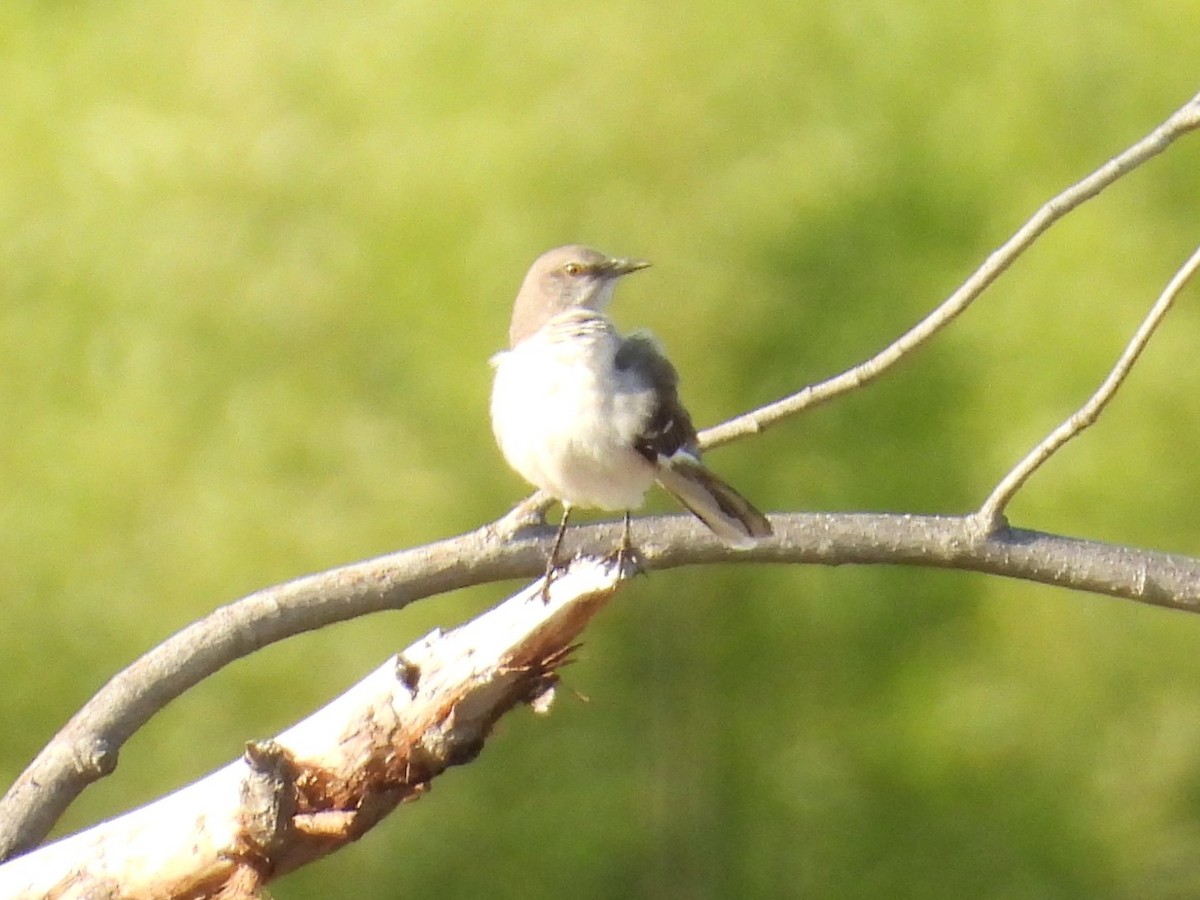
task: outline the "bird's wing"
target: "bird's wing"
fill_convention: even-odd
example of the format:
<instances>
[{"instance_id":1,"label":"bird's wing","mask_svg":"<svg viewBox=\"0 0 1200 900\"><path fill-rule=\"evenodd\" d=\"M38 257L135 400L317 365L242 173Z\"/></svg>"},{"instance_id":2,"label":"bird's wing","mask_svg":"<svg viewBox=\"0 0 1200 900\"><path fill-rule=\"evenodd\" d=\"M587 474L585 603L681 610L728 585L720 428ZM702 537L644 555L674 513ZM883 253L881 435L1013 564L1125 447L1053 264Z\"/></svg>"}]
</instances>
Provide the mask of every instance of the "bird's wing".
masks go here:
<instances>
[{"instance_id":1,"label":"bird's wing","mask_svg":"<svg viewBox=\"0 0 1200 900\"><path fill-rule=\"evenodd\" d=\"M635 333L623 339L616 353L614 363L618 371L632 374L651 391L654 401L645 422L634 439L634 448L646 459L657 467L680 452L699 460L699 451L696 430L678 395L678 374L652 337L643 333Z\"/></svg>"},{"instance_id":2,"label":"bird's wing","mask_svg":"<svg viewBox=\"0 0 1200 900\"><path fill-rule=\"evenodd\" d=\"M750 548L773 533L767 518L739 493L707 469L701 461L696 431L688 413L679 400L677 372L650 335L634 334L623 340L616 354L615 365L619 372L626 373L648 389L654 400L644 423L634 439L635 450L655 466L657 481L726 543L735 548Z\"/></svg>"}]
</instances>

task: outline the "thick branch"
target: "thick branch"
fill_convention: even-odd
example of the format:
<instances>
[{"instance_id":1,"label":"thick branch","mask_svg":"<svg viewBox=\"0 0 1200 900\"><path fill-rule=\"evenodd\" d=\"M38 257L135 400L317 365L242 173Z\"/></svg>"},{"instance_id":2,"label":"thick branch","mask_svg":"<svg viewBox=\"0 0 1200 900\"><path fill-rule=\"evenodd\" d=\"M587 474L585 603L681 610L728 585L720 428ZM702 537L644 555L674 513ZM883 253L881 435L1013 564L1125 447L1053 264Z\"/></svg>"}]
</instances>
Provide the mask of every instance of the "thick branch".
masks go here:
<instances>
[{"instance_id":1,"label":"thick branch","mask_svg":"<svg viewBox=\"0 0 1200 900\"><path fill-rule=\"evenodd\" d=\"M5 858L37 845L64 810L87 785L113 770L122 743L168 701L225 665L271 643L314 628L385 609L401 608L419 598L457 588L512 578L534 578L542 572L553 529L537 525L510 537L492 526L452 539L315 574L252 594L183 629L116 676L90 700L22 774L0 804L0 839ZM731 552L690 516L671 516L634 520L634 539L647 570L733 561L839 565L846 564L923 565L991 573L1195 612L1200 611L1200 560L1020 530L1006 530L980 537L971 517L790 513L771 516L776 536L752 551ZM563 554L604 555L616 545L621 529L616 522L572 527Z\"/></svg>"},{"instance_id":2,"label":"thick branch","mask_svg":"<svg viewBox=\"0 0 1200 900\"><path fill-rule=\"evenodd\" d=\"M0 866L0 897L13 898L76 897L257 897L269 881L358 839L403 801L418 798L441 771L476 758L498 717L519 703L531 703L538 712L547 709L561 668L582 628L615 592L623 573L604 561L583 560L555 579L544 598L538 584L449 633L434 632L385 664L335 701L272 740L250 743L243 758L160 800Z\"/></svg>"},{"instance_id":3,"label":"thick branch","mask_svg":"<svg viewBox=\"0 0 1200 900\"><path fill-rule=\"evenodd\" d=\"M715 447L763 430L806 409L822 404L875 380L919 346L932 338L959 315L1053 224L1113 183L1165 149L1178 138L1200 126L1200 95L1197 95L1144 138L1085 178L1042 205L1012 237L990 255L984 262L954 293L911 329L868 360L824 381L806 387L794 394L705 430L699 435L704 448Z\"/></svg>"},{"instance_id":4,"label":"thick branch","mask_svg":"<svg viewBox=\"0 0 1200 900\"><path fill-rule=\"evenodd\" d=\"M127 739L169 702L227 664L288 637L383 609L401 609L412 601L472 584L531 574L532 567L520 568L491 527L471 534L304 577L257 592L217 610L173 635L112 678L60 731L17 780L0 802L0 861L38 844L72 800L89 784L110 773L116 766L118 752ZM478 576L467 574L477 565Z\"/></svg>"}]
</instances>

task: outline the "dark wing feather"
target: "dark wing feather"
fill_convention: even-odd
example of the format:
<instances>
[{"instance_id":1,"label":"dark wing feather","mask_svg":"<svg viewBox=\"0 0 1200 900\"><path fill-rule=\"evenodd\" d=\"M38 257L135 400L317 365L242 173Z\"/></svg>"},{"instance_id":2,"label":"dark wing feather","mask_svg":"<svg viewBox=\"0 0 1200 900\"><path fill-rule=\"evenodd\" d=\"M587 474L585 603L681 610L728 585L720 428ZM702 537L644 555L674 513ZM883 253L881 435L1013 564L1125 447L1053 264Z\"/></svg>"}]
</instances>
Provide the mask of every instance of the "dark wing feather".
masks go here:
<instances>
[{"instance_id":1,"label":"dark wing feather","mask_svg":"<svg viewBox=\"0 0 1200 900\"><path fill-rule=\"evenodd\" d=\"M635 449L647 460L657 465L661 459L668 459L681 449L698 458L699 452L696 430L687 411L678 398L678 375L674 367L661 351L653 338L644 334L635 334L624 338L616 354L614 364L619 371L635 371L652 388L657 402L641 432L634 440Z\"/></svg>"}]
</instances>

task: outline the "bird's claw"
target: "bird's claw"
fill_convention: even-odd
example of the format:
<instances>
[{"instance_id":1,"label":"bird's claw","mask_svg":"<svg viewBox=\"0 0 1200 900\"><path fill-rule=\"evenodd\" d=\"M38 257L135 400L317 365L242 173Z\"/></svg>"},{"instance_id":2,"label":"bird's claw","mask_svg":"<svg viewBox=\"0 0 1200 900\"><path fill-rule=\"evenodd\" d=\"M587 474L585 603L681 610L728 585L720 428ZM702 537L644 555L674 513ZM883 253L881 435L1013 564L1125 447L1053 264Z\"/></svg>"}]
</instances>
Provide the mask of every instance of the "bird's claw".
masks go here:
<instances>
[{"instance_id":1,"label":"bird's claw","mask_svg":"<svg viewBox=\"0 0 1200 900\"><path fill-rule=\"evenodd\" d=\"M646 574L646 570L643 564L643 557L635 547L622 543L604 559L618 568L622 578L632 577L638 575Z\"/></svg>"}]
</instances>

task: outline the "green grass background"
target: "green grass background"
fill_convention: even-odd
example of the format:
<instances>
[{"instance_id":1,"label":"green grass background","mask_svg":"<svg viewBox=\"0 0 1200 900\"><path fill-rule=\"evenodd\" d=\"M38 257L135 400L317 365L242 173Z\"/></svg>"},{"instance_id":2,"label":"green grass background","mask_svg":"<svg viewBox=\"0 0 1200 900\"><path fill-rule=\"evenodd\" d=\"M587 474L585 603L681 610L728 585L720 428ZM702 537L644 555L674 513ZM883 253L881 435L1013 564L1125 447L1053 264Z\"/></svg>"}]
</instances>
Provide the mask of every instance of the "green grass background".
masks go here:
<instances>
[{"instance_id":1,"label":"green grass background","mask_svg":"<svg viewBox=\"0 0 1200 900\"><path fill-rule=\"evenodd\" d=\"M9 2L0 7L0 570L0 778L6 783L108 675L182 625L258 586L476 527L525 495L494 449L487 420L488 356L503 344L510 298L534 255L567 240L654 259L656 266L623 286L613 313L622 325L655 330L677 362L696 421L707 425L844 368L876 350L943 298L1042 201L1139 137L1200 88L1196 3L1048 2L579 3ZM1042 587L938 571L735 567L664 572L636 582L591 628L568 685L548 721L521 711L505 720L483 755L343 853L277 883L275 897L1171 898L1200 895L1200 618ZM1097 383L1162 285L1200 237L1200 136L1191 137L1055 229L956 326L879 385L711 456L714 466L766 508L962 513ZM1200 300L1193 287L1101 423L1039 473L1012 507L1017 524L1188 553L1200 552L1197 377ZM195 778L328 699L429 628L468 619L515 585L492 585L296 639L231 667L174 704L126 746L118 773L80 798L61 827L74 830Z\"/></svg>"}]
</instances>

